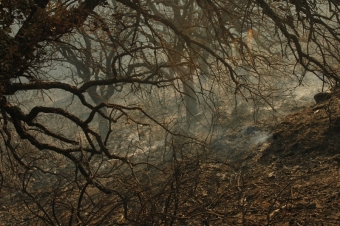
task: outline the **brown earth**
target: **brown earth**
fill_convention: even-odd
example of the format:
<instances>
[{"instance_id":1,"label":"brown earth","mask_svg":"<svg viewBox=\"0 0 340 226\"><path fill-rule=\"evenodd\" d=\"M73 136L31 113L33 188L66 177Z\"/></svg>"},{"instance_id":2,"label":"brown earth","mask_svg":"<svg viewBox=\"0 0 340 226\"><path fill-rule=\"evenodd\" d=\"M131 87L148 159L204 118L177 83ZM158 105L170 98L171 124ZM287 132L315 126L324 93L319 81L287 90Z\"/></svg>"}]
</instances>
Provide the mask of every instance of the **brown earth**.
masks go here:
<instances>
[{"instance_id":1,"label":"brown earth","mask_svg":"<svg viewBox=\"0 0 340 226\"><path fill-rule=\"evenodd\" d=\"M330 99L306 108L301 111L282 118L280 122L268 129L273 134L267 142L240 154L236 150L232 160L218 162L177 160L170 166L162 171L140 171L141 176L145 178L137 183L131 177L121 178L126 179L124 186L128 187L127 191L135 188L137 195L130 198L128 216L135 221L122 218L123 208L119 206L102 225L340 225L340 121L340 91L335 91ZM27 199L15 194L4 200L6 189L3 189L0 210L0 225L47 225L37 221L40 219L27 210ZM103 212L112 212L112 203L118 203L116 196L92 193L96 204L101 207ZM43 194L49 195L53 194L45 189L44 193L37 194L45 204ZM137 206L138 198L145 197L144 206ZM174 200L168 203L168 212L164 211L164 200ZM179 145L177 152L181 153L181 147L187 153L186 145ZM74 192L74 199L77 200L77 192ZM97 222L87 225L99 225ZM249 139L246 135L243 139Z\"/></svg>"},{"instance_id":2,"label":"brown earth","mask_svg":"<svg viewBox=\"0 0 340 226\"><path fill-rule=\"evenodd\" d=\"M242 190L242 203L244 207L243 216L234 223L245 225L340 225L340 174L339 170L340 164L340 94L339 90L332 94L331 99L309 107L300 112L289 115L282 119L280 123L272 128L273 133L272 140L263 146L248 152L241 162L236 162L235 166L239 165L240 190Z\"/></svg>"}]
</instances>

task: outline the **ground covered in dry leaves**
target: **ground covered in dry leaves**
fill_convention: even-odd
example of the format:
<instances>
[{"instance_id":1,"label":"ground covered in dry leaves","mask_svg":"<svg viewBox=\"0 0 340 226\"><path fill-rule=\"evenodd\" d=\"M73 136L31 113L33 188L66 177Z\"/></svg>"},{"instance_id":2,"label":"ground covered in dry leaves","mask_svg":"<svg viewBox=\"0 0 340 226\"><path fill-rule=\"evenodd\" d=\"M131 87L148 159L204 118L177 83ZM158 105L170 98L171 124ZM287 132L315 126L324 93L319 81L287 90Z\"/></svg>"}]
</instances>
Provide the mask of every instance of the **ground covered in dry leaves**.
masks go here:
<instances>
[{"instance_id":1,"label":"ground covered in dry leaves","mask_svg":"<svg viewBox=\"0 0 340 226\"><path fill-rule=\"evenodd\" d=\"M167 164L161 161L157 167L142 164L135 166L133 175L128 174L129 169L119 165L114 169L120 172L112 177L112 182L105 178L106 185L118 193L106 195L88 188L87 197L82 200L83 206L78 215L82 222L72 217L74 205L82 195L77 186L72 186L74 175L67 176L69 185L67 191L53 187L49 192L45 177L40 182L45 188L26 187L33 192L26 194L27 190L16 192L17 187L7 187L3 185L0 210L0 225L46 225L46 218L48 214L57 220L51 219L49 225L252 225L340 225L340 135L340 91L335 91L330 99L287 116L274 125L257 126L268 133L268 138L265 142L241 152L234 150L228 157L225 142L220 147L223 158L216 154L216 148L201 146L196 143L171 141L172 153ZM229 138L222 140L231 144L232 140L242 146L242 141L232 134ZM247 127L245 133L263 134L255 127ZM204 152L196 152L197 147ZM250 139L248 135L243 139Z\"/></svg>"},{"instance_id":2,"label":"ground covered in dry leaves","mask_svg":"<svg viewBox=\"0 0 340 226\"><path fill-rule=\"evenodd\" d=\"M271 141L261 147L250 151L239 161L234 162L235 167L239 166L239 176L242 206L244 207L243 216L237 219L234 224L253 225L340 225L340 135L340 95L338 90L332 94L331 99L309 107L299 112L287 116L271 129L272 133Z\"/></svg>"}]
</instances>

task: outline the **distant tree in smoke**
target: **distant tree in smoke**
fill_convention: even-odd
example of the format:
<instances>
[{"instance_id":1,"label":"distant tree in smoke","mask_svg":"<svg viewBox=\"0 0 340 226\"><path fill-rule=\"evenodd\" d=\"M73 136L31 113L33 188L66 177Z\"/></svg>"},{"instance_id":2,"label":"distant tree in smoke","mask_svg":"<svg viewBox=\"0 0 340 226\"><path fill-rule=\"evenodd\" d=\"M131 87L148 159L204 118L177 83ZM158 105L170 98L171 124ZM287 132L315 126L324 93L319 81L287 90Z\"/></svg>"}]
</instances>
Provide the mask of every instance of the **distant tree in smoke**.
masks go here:
<instances>
[{"instance_id":1,"label":"distant tree in smoke","mask_svg":"<svg viewBox=\"0 0 340 226\"><path fill-rule=\"evenodd\" d=\"M336 0L322 1L230 1L174 0L164 1L142 0L138 1L120 0L114 1L92 0L75 1L71 0L51 1L1 0L0 5L0 151L2 163L0 167L1 185L11 195L6 198L6 202L19 206L13 220L22 215L31 215L30 221L42 225L91 225L126 224L171 225L188 223L199 224L215 220L222 224L228 214L221 201L210 201L229 198L212 183L217 174L203 141L194 135L204 131L190 131L192 125L199 121L199 114L214 116L218 104L216 100L227 100L223 111L233 108L231 99L242 99L260 105L271 106L270 98L281 93L284 81L290 79L300 85L308 72L313 73L326 83L334 85L339 82L340 39L338 31L340 6ZM163 102L161 107L151 103L157 94ZM164 136L163 131L179 139L168 140L170 136ZM215 199L205 198L212 194L216 195ZM183 115L187 125L179 120ZM65 103L55 103L65 99Z\"/></svg>"}]
</instances>

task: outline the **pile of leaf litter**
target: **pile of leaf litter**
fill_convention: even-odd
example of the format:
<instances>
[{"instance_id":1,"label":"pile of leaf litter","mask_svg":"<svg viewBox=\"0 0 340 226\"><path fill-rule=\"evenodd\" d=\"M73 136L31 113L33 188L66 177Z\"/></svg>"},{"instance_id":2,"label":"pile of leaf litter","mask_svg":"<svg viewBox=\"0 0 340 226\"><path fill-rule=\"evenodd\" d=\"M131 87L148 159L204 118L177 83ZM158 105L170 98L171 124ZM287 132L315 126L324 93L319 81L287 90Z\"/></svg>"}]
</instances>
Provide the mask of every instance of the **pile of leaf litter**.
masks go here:
<instances>
[{"instance_id":1,"label":"pile of leaf litter","mask_svg":"<svg viewBox=\"0 0 340 226\"><path fill-rule=\"evenodd\" d=\"M271 139L262 145L252 149L247 155L233 163L239 179L242 183L238 186L242 194L241 202L244 209L236 222L243 225L340 225L340 199L339 195L340 181L340 90L335 90L328 98L299 112L291 114L281 119L279 123L271 128Z\"/></svg>"}]
</instances>

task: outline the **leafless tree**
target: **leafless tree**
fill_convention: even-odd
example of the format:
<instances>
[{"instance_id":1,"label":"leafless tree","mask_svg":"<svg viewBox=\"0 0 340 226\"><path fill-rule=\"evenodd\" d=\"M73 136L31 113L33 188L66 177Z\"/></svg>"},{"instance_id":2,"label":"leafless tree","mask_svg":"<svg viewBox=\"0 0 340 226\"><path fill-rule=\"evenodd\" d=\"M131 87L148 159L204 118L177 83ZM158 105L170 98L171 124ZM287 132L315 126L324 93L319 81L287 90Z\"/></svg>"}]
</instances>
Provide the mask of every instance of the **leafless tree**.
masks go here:
<instances>
[{"instance_id":1,"label":"leafless tree","mask_svg":"<svg viewBox=\"0 0 340 226\"><path fill-rule=\"evenodd\" d=\"M183 133L175 129L172 109L184 109L189 126L194 123L200 113L201 102L208 106L215 105L214 96L229 99L238 95L257 104L272 106L270 99L281 91L283 81L293 78L298 86L311 71L327 84L336 85L338 81L339 49L338 19L339 7L337 1L267 1L263 0L247 1L177 0L163 1L141 0L137 1L123 0L46 1L2 0L0 4L1 19L0 24L0 121L1 157L0 178L8 215L1 217L16 224L27 222L43 225L106 225L110 224L151 225L211 225L232 224L238 213L245 213L240 182L240 174L235 175L232 168L212 150L193 133ZM164 91L164 112L156 111L145 103L158 90ZM220 172L221 168L229 173L229 182ZM65 97L65 104L55 104ZM143 102L137 99L146 92Z\"/></svg>"}]
</instances>

